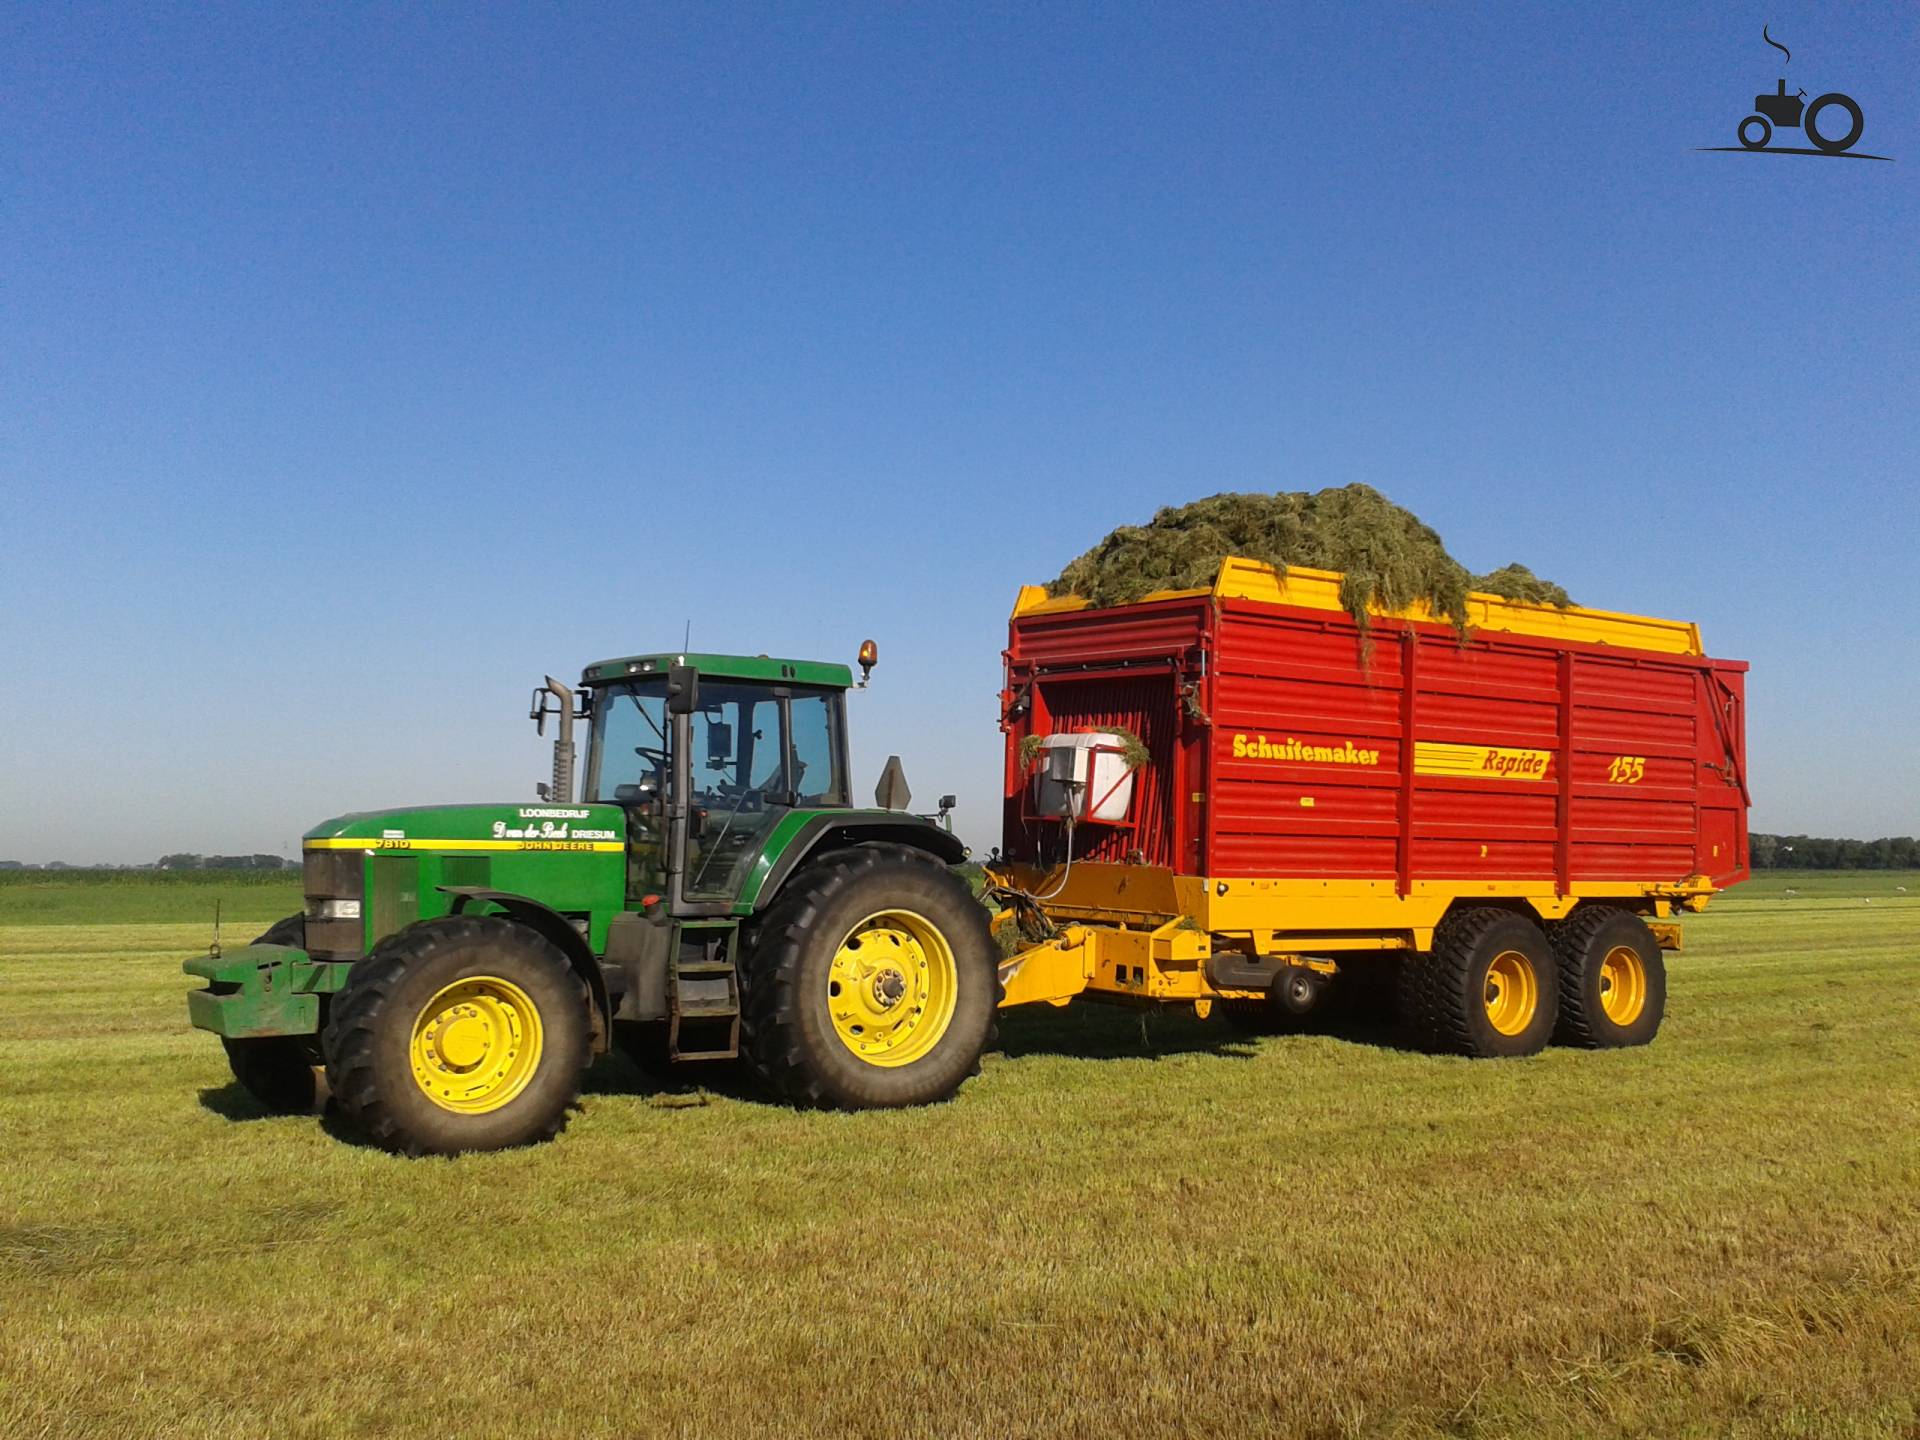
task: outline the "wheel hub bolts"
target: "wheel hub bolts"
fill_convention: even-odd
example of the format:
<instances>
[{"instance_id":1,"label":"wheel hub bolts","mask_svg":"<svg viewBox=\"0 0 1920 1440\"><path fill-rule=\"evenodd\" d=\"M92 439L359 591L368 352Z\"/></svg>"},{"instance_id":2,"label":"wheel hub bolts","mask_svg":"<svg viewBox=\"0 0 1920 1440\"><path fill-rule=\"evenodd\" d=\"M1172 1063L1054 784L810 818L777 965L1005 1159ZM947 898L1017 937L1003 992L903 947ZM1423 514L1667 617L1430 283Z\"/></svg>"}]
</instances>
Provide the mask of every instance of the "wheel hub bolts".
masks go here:
<instances>
[{"instance_id":1,"label":"wheel hub bolts","mask_svg":"<svg viewBox=\"0 0 1920 1440\"><path fill-rule=\"evenodd\" d=\"M904 995L906 988L904 976L896 969L888 968L876 975L873 982L874 1001L883 1009L890 1008L899 1002Z\"/></svg>"}]
</instances>

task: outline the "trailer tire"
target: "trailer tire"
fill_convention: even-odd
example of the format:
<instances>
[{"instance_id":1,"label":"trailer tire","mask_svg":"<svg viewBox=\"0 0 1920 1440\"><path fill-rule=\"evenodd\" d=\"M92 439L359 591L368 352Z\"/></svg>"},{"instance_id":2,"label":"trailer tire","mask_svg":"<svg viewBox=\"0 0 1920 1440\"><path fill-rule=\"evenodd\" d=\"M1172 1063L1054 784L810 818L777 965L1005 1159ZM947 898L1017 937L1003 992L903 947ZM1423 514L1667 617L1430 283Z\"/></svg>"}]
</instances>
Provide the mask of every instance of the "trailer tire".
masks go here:
<instances>
[{"instance_id":1,"label":"trailer tire","mask_svg":"<svg viewBox=\"0 0 1920 1440\"><path fill-rule=\"evenodd\" d=\"M904 846L862 845L814 860L792 877L749 939L743 972L742 1051L757 1077L774 1093L798 1105L852 1110L927 1104L947 1099L979 1069L981 1053L992 1042L1000 990L998 954L986 911L963 882L935 858Z\"/></svg>"},{"instance_id":2,"label":"trailer tire","mask_svg":"<svg viewBox=\"0 0 1920 1440\"><path fill-rule=\"evenodd\" d=\"M328 1094L318 1036L283 1035L237 1039L222 1036L222 1045L235 1080L269 1112L277 1114L311 1113L323 1107ZM297 914L281 919L253 941L257 945L281 945L305 948L305 914Z\"/></svg>"},{"instance_id":3,"label":"trailer tire","mask_svg":"<svg viewBox=\"0 0 1920 1440\"><path fill-rule=\"evenodd\" d=\"M1667 987L1663 955L1642 917L1618 907L1594 906L1582 909L1554 929L1552 943L1559 974L1559 1020L1555 1036L1557 1043L1585 1048L1613 1048L1648 1044L1654 1039L1663 1021Z\"/></svg>"},{"instance_id":4,"label":"trailer tire","mask_svg":"<svg viewBox=\"0 0 1920 1440\"><path fill-rule=\"evenodd\" d=\"M383 1148L411 1155L493 1150L551 1139L564 1128L590 1056L589 993L565 955L540 933L500 916L456 915L420 921L388 937L354 967L334 1002L323 1040L329 1083L346 1114Z\"/></svg>"},{"instance_id":5,"label":"trailer tire","mask_svg":"<svg viewBox=\"0 0 1920 1440\"><path fill-rule=\"evenodd\" d=\"M1228 1023L1244 1033L1256 1035L1311 1033L1324 1028L1340 1007L1344 996L1339 976L1327 976L1306 967L1287 966L1277 974L1267 998L1257 1000L1237 999L1222 1002L1221 1011Z\"/></svg>"},{"instance_id":6,"label":"trailer tire","mask_svg":"<svg viewBox=\"0 0 1920 1440\"><path fill-rule=\"evenodd\" d=\"M1557 1019L1557 968L1546 936L1532 920L1509 911L1485 906L1454 910L1436 928L1432 954L1407 959L1401 971L1400 1013L1423 1049L1478 1058L1515 1058L1535 1054L1550 1041Z\"/></svg>"}]
</instances>

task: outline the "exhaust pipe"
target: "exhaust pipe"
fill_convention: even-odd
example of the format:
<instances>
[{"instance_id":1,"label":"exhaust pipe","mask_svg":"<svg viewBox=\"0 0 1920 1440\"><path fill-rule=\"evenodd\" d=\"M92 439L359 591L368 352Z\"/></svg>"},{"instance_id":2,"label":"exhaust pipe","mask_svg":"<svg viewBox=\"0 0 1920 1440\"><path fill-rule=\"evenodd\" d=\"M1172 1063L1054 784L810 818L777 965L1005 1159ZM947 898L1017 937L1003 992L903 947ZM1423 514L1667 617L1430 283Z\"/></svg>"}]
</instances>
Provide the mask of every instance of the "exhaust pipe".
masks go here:
<instances>
[{"instance_id":1,"label":"exhaust pipe","mask_svg":"<svg viewBox=\"0 0 1920 1440\"><path fill-rule=\"evenodd\" d=\"M544 734L544 721L549 714L557 715L559 725L555 742L551 785L536 786L540 798L550 803L566 805L572 803L575 754L573 727L575 712L574 691L547 675L543 689L535 691L531 717L536 721L537 733ZM557 705L549 706L545 700L548 693L557 699Z\"/></svg>"}]
</instances>

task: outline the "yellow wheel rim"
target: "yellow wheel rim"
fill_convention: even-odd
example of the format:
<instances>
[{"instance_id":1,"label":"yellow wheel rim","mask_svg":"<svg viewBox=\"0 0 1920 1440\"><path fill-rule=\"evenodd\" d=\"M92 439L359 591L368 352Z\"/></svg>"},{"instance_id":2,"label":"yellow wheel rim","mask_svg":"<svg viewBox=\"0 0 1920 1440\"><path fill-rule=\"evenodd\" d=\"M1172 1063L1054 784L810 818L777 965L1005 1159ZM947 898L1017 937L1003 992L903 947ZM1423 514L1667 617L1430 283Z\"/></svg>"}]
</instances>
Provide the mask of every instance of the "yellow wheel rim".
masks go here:
<instances>
[{"instance_id":1,"label":"yellow wheel rim","mask_svg":"<svg viewBox=\"0 0 1920 1440\"><path fill-rule=\"evenodd\" d=\"M440 1107L461 1114L487 1113L504 1107L522 1092L540 1066L544 1037L538 1009L525 991L512 982L492 975L461 979L440 989L424 1006L415 1020L410 1046L411 1070L422 1091Z\"/></svg>"},{"instance_id":2,"label":"yellow wheel rim","mask_svg":"<svg viewBox=\"0 0 1920 1440\"><path fill-rule=\"evenodd\" d=\"M1507 951L1497 955L1488 967L1484 999L1487 1016L1494 1029L1504 1035L1513 1036L1523 1033L1535 1018L1539 999L1538 979L1531 961L1520 951Z\"/></svg>"},{"instance_id":3,"label":"yellow wheel rim","mask_svg":"<svg viewBox=\"0 0 1920 1440\"><path fill-rule=\"evenodd\" d=\"M957 1001L957 968L952 948L938 927L914 911L882 910L855 924L841 943L831 963L827 986L827 1009L836 1035L859 1059L882 1067L904 1066L924 1056L936 1046L952 1021Z\"/></svg>"},{"instance_id":4,"label":"yellow wheel rim","mask_svg":"<svg viewBox=\"0 0 1920 1440\"><path fill-rule=\"evenodd\" d=\"M1642 1012L1646 1003L1648 986L1645 966L1639 954L1630 946L1622 945L1611 950L1601 963L1599 981L1601 1006L1608 1019L1614 1024L1623 1026L1632 1024Z\"/></svg>"}]
</instances>

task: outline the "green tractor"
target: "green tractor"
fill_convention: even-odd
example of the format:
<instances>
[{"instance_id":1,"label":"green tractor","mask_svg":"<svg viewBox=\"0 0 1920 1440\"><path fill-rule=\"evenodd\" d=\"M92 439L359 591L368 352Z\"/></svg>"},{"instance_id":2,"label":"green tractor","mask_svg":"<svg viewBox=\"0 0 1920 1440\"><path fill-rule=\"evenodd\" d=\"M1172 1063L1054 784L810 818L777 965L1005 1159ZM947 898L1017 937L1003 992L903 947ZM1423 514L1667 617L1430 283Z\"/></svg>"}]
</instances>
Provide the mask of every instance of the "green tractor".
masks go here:
<instances>
[{"instance_id":1,"label":"green tractor","mask_svg":"<svg viewBox=\"0 0 1920 1440\"><path fill-rule=\"evenodd\" d=\"M897 760L889 761L872 809L851 804L845 704L853 673L843 665L721 655L643 655L590 665L577 692L552 680L535 693L534 720L558 719L553 781L537 804L456 805L342 815L304 837L305 908L243 948L188 961L186 971L208 983L188 996L192 1024L220 1035L239 1083L273 1110L311 1110L328 1097L378 1144L410 1154L487 1150L550 1138L564 1126L588 1063L616 1043L647 1068L740 1058L774 1094L803 1105L852 1109L938 1102L977 1070L1001 993L987 912L951 868L967 854L944 821L912 814ZM574 720L590 722L583 794L573 799ZM876 658L871 641L861 647L862 688Z\"/></svg>"}]
</instances>

